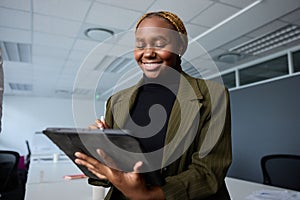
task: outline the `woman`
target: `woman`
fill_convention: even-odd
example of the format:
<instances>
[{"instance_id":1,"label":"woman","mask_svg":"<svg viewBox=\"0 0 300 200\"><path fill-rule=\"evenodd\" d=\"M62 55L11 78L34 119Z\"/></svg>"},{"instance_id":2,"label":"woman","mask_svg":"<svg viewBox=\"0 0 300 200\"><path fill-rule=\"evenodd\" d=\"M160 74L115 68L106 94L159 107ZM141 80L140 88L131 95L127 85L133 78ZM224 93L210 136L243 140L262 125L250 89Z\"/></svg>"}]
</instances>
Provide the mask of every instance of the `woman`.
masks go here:
<instances>
[{"instance_id":1,"label":"woman","mask_svg":"<svg viewBox=\"0 0 300 200\"><path fill-rule=\"evenodd\" d=\"M226 187L224 179L231 162L231 136L229 99L227 90L215 83L193 78L184 73L181 68L181 58L187 47L187 33L182 21L173 13L163 11L144 14L137 23L135 35L136 41L134 53L135 60L143 72L143 78L137 85L119 92L108 99L105 122L97 120L93 128L124 128L134 131L147 152L157 152L156 157L160 166L159 172L165 179L165 185L149 185L141 172L143 162L137 162L131 172L125 172L103 164L92 158L78 152L75 153L77 164L85 166L101 180L89 180L90 184L112 187L105 199L135 199L139 200L146 199L230 199ZM110 160L103 150L99 154L106 160ZM164 108L164 113L159 109L151 109L158 104ZM157 128L154 124L159 124ZM154 120L158 118L163 120Z\"/></svg>"}]
</instances>

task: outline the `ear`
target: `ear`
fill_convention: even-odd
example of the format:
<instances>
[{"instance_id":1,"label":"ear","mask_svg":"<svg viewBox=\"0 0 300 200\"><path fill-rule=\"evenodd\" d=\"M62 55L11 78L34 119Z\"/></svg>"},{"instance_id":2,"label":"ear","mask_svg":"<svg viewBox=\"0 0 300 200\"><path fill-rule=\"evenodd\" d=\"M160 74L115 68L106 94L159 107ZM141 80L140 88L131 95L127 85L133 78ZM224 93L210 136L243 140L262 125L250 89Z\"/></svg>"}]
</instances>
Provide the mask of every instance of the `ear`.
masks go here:
<instances>
[{"instance_id":1,"label":"ear","mask_svg":"<svg viewBox=\"0 0 300 200\"><path fill-rule=\"evenodd\" d=\"M179 45L178 50L178 55L183 55L184 51L184 47L181 45Z\"/></svg>"}]
</instances>

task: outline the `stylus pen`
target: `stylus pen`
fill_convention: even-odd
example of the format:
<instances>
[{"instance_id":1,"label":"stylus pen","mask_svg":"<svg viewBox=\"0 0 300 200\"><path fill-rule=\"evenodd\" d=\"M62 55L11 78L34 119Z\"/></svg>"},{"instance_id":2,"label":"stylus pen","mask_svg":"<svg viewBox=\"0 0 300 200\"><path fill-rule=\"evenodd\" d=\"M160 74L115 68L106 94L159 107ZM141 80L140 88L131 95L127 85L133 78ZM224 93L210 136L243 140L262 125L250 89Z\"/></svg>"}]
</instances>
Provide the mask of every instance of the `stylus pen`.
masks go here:
<instances>
[{"instance_id":1,"label":"stylus pen","mask_svg":"<svg viewBox=\"0 0 300 200\"><path fill-rule=\"evenodd\" d=\"M103 114L101 117L100 115L100 120L104 125L105 121ZM101 129L99 130L104 130L104 126L103 126L99 128Z\"/></svg>"}]
</instances>

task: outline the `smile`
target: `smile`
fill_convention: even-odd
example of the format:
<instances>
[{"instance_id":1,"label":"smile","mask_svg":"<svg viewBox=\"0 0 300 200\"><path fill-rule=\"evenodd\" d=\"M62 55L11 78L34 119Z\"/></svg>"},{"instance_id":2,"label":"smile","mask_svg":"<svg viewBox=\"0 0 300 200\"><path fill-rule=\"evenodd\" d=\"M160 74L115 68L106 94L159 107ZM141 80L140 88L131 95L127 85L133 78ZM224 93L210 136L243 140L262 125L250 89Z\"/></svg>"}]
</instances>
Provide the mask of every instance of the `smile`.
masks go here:
<instances>
[{"instance_id":1,"label":"smile","mask_svg":"<svg viewBox=\"0 0 300 200\"><path fill-rule=\"evenodd\" d=\"M147 70L154 70L158 69L161 65L161 63L159 62L153 62L149 63L145 62L142 62L143 67Z\"/></svg>"}]
</instances>

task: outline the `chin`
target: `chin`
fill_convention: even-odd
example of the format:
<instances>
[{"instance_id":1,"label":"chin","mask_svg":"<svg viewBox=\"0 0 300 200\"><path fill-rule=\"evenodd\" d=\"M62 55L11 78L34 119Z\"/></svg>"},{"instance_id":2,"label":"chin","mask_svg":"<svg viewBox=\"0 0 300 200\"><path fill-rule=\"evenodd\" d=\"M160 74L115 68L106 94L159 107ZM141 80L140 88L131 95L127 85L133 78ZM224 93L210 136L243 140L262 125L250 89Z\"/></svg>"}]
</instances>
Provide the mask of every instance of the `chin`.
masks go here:
<instances>
[{"instance_id":1,"label":"chin","mask_svg":"<svg viewBox=\"0 0 300 200\"><path fill-rule=\"evenodd\" d=\"M149 78L153 79L158 77L159 75L159 73L151 73L145 72L147 73L144 73L147 78Z\"/></svg>"}]
</instances>

